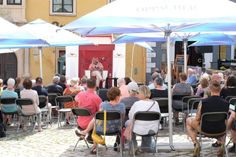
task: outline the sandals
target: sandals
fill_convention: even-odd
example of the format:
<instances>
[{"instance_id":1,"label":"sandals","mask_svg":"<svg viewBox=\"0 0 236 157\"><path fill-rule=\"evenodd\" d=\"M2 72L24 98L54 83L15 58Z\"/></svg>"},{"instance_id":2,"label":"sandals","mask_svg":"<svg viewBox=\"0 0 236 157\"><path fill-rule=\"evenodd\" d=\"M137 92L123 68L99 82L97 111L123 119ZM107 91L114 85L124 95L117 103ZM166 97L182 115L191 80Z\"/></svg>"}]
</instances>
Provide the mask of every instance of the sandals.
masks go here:
<instances>
[{"instance_id":1,"label":"sandals","mask_svg":"<svg viewBox=\"0 0 236 157\"><path fill-rule=\"evenodd\" d=\"M97 152L96 151L96 147L93 147L90 152L90 154L96 154Z\"/></svg>"},{"instance_id":2,"label":"sandals","mask_svg":"<svg viewBox=\"0 0 236 157\"><path fill-rule=\"evenodd\" d=\"M78 130L75 130L75 134L79 137L83 139L84 139L86 135L81 134Z\"/></svg>"},{"instance_id":3,"label":"sandals","mask_svg":"<svg viewBox=\"0 0 236 157\"><path fill-rule=\"evenodd\" d=\"M212 147L220 147L222 145L216 141L216 142L212 144Z\"/></svg>"}]
</instances>

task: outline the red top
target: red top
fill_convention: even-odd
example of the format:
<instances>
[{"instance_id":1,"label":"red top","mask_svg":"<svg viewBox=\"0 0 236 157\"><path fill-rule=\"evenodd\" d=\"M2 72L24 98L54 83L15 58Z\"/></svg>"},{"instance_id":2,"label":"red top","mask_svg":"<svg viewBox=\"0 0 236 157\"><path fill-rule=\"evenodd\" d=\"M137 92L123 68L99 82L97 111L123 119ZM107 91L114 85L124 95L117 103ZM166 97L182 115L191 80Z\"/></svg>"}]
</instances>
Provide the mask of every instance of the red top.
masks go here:
<instances>
[{"instance_id":1,"label":"red top","mask_svg":"<svg viewBox=\"0 0 236 157\"><path fill-rule=\"evenodd\" d=\"M78 102L78 107L83 108L85 108L89 110L92 115L93 116L84 116L78 117L77 122L79 126L83 129L85 129L88 125L89 123L92 119L97 111L99 111L101 102L102 102L101 98L96 94L94 90L90 89L86 90L88 91L78 93L75 98L75 101Z\"/></svg>"}]
</instances>

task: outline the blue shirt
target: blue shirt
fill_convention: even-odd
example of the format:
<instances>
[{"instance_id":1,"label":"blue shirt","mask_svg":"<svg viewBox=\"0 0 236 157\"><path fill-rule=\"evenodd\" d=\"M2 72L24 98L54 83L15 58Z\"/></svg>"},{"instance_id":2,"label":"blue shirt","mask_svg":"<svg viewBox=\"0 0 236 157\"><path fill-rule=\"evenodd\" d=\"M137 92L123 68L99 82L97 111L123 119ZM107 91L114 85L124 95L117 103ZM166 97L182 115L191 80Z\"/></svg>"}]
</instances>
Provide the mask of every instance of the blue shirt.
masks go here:
<instances>
[{"instance_id":1,"label":"blue shirt","mask_svg":"<svg viewBox=\"0 0 236 157\"><path fill-rule=\"evenodd\" d=\"M11 104L5 105L3 104L1 108L2 111L6 113L17 112L18 110L18 108L16 104ZM9 89L6 89L2 91L1 98L8 98L12 97L14 98L18 98L18 94L16 92L8 90Z\"/></svg>"},{"instance_id":2,"label":"blue shirt","mask_svg":"<svg viewBox=\"0 0 236 157\"><path fill-rule=\"evenodd\" d=\"M188 77L186 82L190 84L190 85L194 85L197 84L198 81L196 76L194 75L192 75Z\"/></svg>"}]
</instances>

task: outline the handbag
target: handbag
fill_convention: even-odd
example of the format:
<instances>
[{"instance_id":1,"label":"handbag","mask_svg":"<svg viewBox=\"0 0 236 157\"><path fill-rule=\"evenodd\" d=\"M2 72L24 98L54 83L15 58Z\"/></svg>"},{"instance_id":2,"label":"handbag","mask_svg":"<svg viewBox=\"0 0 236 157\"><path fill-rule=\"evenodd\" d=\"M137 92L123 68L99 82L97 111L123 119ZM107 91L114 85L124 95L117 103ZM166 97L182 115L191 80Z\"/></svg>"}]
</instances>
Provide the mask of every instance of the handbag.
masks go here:
<instances>
[{"instance_id":1,"label":"handbag","mask_svg":"<svg viewBox=\"0 0 236 157\"><path fill-rule=\"evenodd\" d=\"M106 128L106 121L107 117L106 119L107 114L106 113L106 109L104 112L104 120L103 133L104 137L103 138L100 134L99 136L96 132L96 128L95 130L96 127L93 129L92 136L93 141L98 144L105 145L106 143L105 142Z\"/></svg>"}]
</instances>

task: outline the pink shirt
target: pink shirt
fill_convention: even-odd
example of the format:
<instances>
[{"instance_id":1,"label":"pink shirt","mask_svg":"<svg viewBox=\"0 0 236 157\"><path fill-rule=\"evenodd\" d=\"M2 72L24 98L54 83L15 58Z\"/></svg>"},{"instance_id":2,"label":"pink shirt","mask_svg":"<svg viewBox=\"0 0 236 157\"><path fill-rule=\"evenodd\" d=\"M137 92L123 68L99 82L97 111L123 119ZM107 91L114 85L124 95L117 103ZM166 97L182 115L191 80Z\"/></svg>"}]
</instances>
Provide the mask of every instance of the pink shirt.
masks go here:
<instances>
[{"instance_id":1,"label":"pink shirt","mask_svg":"<svg viewBox=\"0 0 236 157\"><path fill-rule=\"evenodd\" d=\"M75 101L78 102L78 107L83 108L85 108L89 110L92 115L93 116L84 116L78 117L77 122L80 127L84 129L88 126L89 123L92 119L97 111L99 111L101 102L102 102L101 98L96 94L94 90L90 89L86 90L88 91L78 93L75 98Z\"/></svg>"},{"instance_id":2,"label":"pink shirt","mask_svg":"<svg viewBox=\"0 0 236 157\"><path fill-rule=\"evenodd\" d=\"M129 94L127 85L121 85L119 88L121 92L121 95L120 100L126 97L129 97Z\"/></svg>"}]
</instances>

